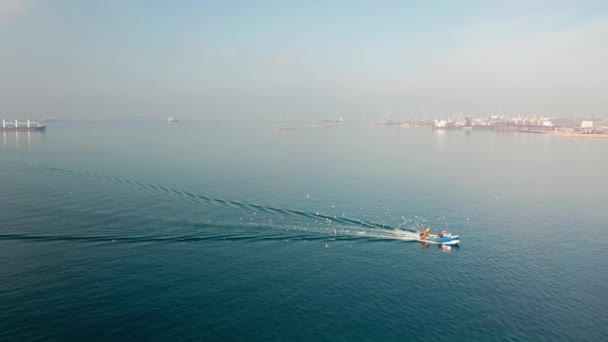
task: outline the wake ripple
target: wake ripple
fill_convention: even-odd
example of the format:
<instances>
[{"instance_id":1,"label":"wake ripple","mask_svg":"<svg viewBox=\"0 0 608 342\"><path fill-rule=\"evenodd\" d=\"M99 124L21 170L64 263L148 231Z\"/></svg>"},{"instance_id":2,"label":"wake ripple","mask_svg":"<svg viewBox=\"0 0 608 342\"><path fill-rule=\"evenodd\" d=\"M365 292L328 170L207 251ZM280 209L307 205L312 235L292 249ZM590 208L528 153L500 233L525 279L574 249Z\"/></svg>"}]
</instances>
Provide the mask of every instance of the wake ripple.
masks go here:
<instances>
[{"instance_id":1,"label":"wake ripple","mask_svg":"<svg viewBox=\"0 0 608 342\"><path fill-rule=\"evenodd\" d=\"M272 214L287 215L295 217L313 219L323 219L329 222L335 222L343 225L356 226L368 228L378 228L390 230L394 229L393 227L379 223L343 217L331 216L316 212L309 212L264 206L241 202L213 198L193 193L170 188L154 184L145 183L137 181L115 177L107 176L78 170L52 167L34 166L36 168L60 174L71 175L93 178L103 181L134 187L147 191L161 192L168 196L173 200L179 200L190 203L193 201L197 203L229 209L239 209ZM415 232L415 230L401 228L402 231Z\"/></svg>"},{"instance_id":2,"label":"wake ripple","mask_svg":"<svg viewBox=\"0 0 608 342\"><path fill-rule=\"evenodd\" d=\"M150 235L132 237L116 235L46 235L24 234L0 234L0 240L37 241L43 242L64 241L92 242L97 243L103 242L116 243L138 243L161 242L168 243L189 242L212 241L357 241L373 241L377 242L386 241L414 241L415 236L400 233L392 234L376 234L372 233L366 234L344 235L338 235L300 234L287 235L283 234L245 233L233 233L235 234L180 235L172 236Z\"/></svg>"}]
</instances>

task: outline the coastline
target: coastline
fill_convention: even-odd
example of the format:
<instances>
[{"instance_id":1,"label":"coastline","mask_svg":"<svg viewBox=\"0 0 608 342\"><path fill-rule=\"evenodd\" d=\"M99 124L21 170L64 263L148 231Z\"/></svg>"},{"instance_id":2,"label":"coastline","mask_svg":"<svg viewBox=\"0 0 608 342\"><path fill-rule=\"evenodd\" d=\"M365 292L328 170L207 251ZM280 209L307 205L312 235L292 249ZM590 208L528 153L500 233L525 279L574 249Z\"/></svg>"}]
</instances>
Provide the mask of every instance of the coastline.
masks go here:
<instances>
[{"instance_id":1,"label":"coastline","mask_svg":"<svg viewBox=\"0 0 608 342\"><path fill-rule=\"evenodd\" d=\"M564 137L579 138L585 138L604 139L608 139L608 133L585 133L565 132L549 132L549 134L556 136Z\"/></svg>"}]
</instances>

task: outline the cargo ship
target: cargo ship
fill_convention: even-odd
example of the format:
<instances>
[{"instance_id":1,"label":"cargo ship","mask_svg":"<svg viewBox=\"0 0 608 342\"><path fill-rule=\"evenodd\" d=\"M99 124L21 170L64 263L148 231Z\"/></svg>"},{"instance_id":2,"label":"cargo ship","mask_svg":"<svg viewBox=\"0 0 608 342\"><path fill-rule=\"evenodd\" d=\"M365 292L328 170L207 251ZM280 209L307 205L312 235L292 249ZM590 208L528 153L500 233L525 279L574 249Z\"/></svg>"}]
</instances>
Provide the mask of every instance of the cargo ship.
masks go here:
<instances>
[{"instance_id":1,"label":"cargo ship","mask_svg":"<svg viewBox=\"0 0 608 342\"><path fill-rule=\"evenodd\" d=\"M0 131L7 132L5 131L10 131L10 132L14 131L18 132L19 131L45 131L46 126L40 125L40 121L31 121L29 120L21 122L17 120L11 121L7 121L3 119L2 122L2 126L0 127Z\"/></svg>"}]
</instances>

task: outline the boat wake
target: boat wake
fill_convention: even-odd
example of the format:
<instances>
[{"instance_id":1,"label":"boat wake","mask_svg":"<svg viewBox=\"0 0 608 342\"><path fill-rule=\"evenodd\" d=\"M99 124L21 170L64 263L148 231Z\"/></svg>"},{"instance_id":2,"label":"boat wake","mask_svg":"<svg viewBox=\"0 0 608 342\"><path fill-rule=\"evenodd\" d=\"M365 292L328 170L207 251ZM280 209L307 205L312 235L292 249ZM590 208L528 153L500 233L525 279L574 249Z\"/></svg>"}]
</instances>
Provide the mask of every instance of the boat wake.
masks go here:
<instances>
[{"instance_id":1,"label":"boat wake","mask_svg":"<svg viewBox=\"0 0 608 342\"><path fill-rule=\"evenodd\" d=\"M77 170L48 167L38 167L52 172L90 177L106 181L157 190L172 195L171 199L175 199L175 195L190 199L201 204L203 204L232 209L242 209L273 214L294 216L307 218L322 219L333 222L349 225L354 225L371 228L376 228L393 229L393 227L379 223L341 217L326 215L319 213L307 212L295 210L276 208L234 201L213 198L185 191L163 187L163 186L125 179L101 175Z\"/></svg>"},{"instance_id":2,"label":"boat wake","mask_svg":"<svg viewBox=\"0 0 608 342\"><path fill-rule=\"evenodd\" d=\"M100 191L92 191L86 196L95 196L84 203L82 198L65 195L65 191L49 185L48 194L53 198L53 207L35 207L27 208L27 204L21 204L22 209L38 214L34 217L19 218L24 226L12 227L1 224L0 240L56 241L61 240L92 242L188 242L225 240L229 241L246 240L294 240L311 241L320 240L343 241L359 240L376 241L415 241L418 235L414 229L396 228L380 223L326 214L265 206L237 201L220 199L158 185L71 169L28 165L28 167L54 174L85 177L106 183L114 184L126 192L146 195L147 202L158 208L127 202L123 205L115 202L117 189L102 184ZM224 215L217 218L212 214L217 211L202 213L186 209L185 204L196 206L202 205L237 211L241 215ZM40 228L40 224L54 215L61 226L53 230L54 234L48 234L48 230ZM175 217L176 210L163 208L164 205L178 205L179 212L189 212L173 220L166 217ZM214 218L212 223L209 217Z\"/></svg>"},{"instance_id":3,"label":"boat wake","mask_svg":"<svg viewBox=\"0 0 608 342\"><path fill-rule=\"evenodd\" d=\"M44 241L70 241L120 243L174 242L189 243L204 241L317 241L367 241L371 242L392 241L400 240L405 241L415 241L415 238L407 237L403 235L379 234L372 233L366 234L342 235L323 235L311 232L307 233L281 234L265 232L235 233L230 233L214 234L210 232L206 233L202 233L182 235L167 235L153 234L141 236L130 236L106 234L84 234L80 235L70 234L58 234L54 235L34 234L0 234L0 240Z\"/></svg>"}]
</instances>

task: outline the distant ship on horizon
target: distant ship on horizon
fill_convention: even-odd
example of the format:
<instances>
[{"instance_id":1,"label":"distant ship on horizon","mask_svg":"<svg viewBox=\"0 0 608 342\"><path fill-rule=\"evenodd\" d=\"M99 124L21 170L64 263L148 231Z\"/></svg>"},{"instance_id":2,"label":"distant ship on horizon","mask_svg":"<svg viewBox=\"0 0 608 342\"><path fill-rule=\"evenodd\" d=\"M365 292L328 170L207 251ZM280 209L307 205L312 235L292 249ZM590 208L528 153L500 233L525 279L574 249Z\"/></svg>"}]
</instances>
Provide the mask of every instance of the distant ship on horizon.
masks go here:
<instances>
[{"instance_id":1,"label":"distant ship on horizon","mask_svg":"<svg viewBox=\"0 0 608 342\"><path fill-rule=\"evenodd\" d=\"M175 118L173 117L172 117L168 117L167 121L169 122L167 123L175 123L179 121Z\"/></svg>"},{"instance_id":2,"label":"distant ship on horizon","mask_svg":"<svg viewBox=\"0 0 608 342\"><path fill-rule=\"evenodd\" d=\"M4 119L2 121L2 126L0 127L0 131L45 131L46 126L40 125L40 121L32 121L28 120L21 122L17 120L12 121L8 121Z\"/></svg>"},{"instance_id":3,"label":"distant ship on horizon","mask_svg":"<svg viewBox=\"0 0 608 342\"><path fill-rule=\"evenodd\" d=\"M337 118L339 119L327 120L321 120L321 122L326 122L330 123L328 122L335 123L341 123L345 122L345 119L342 117Z\"/></svg>"}]
</instances>

